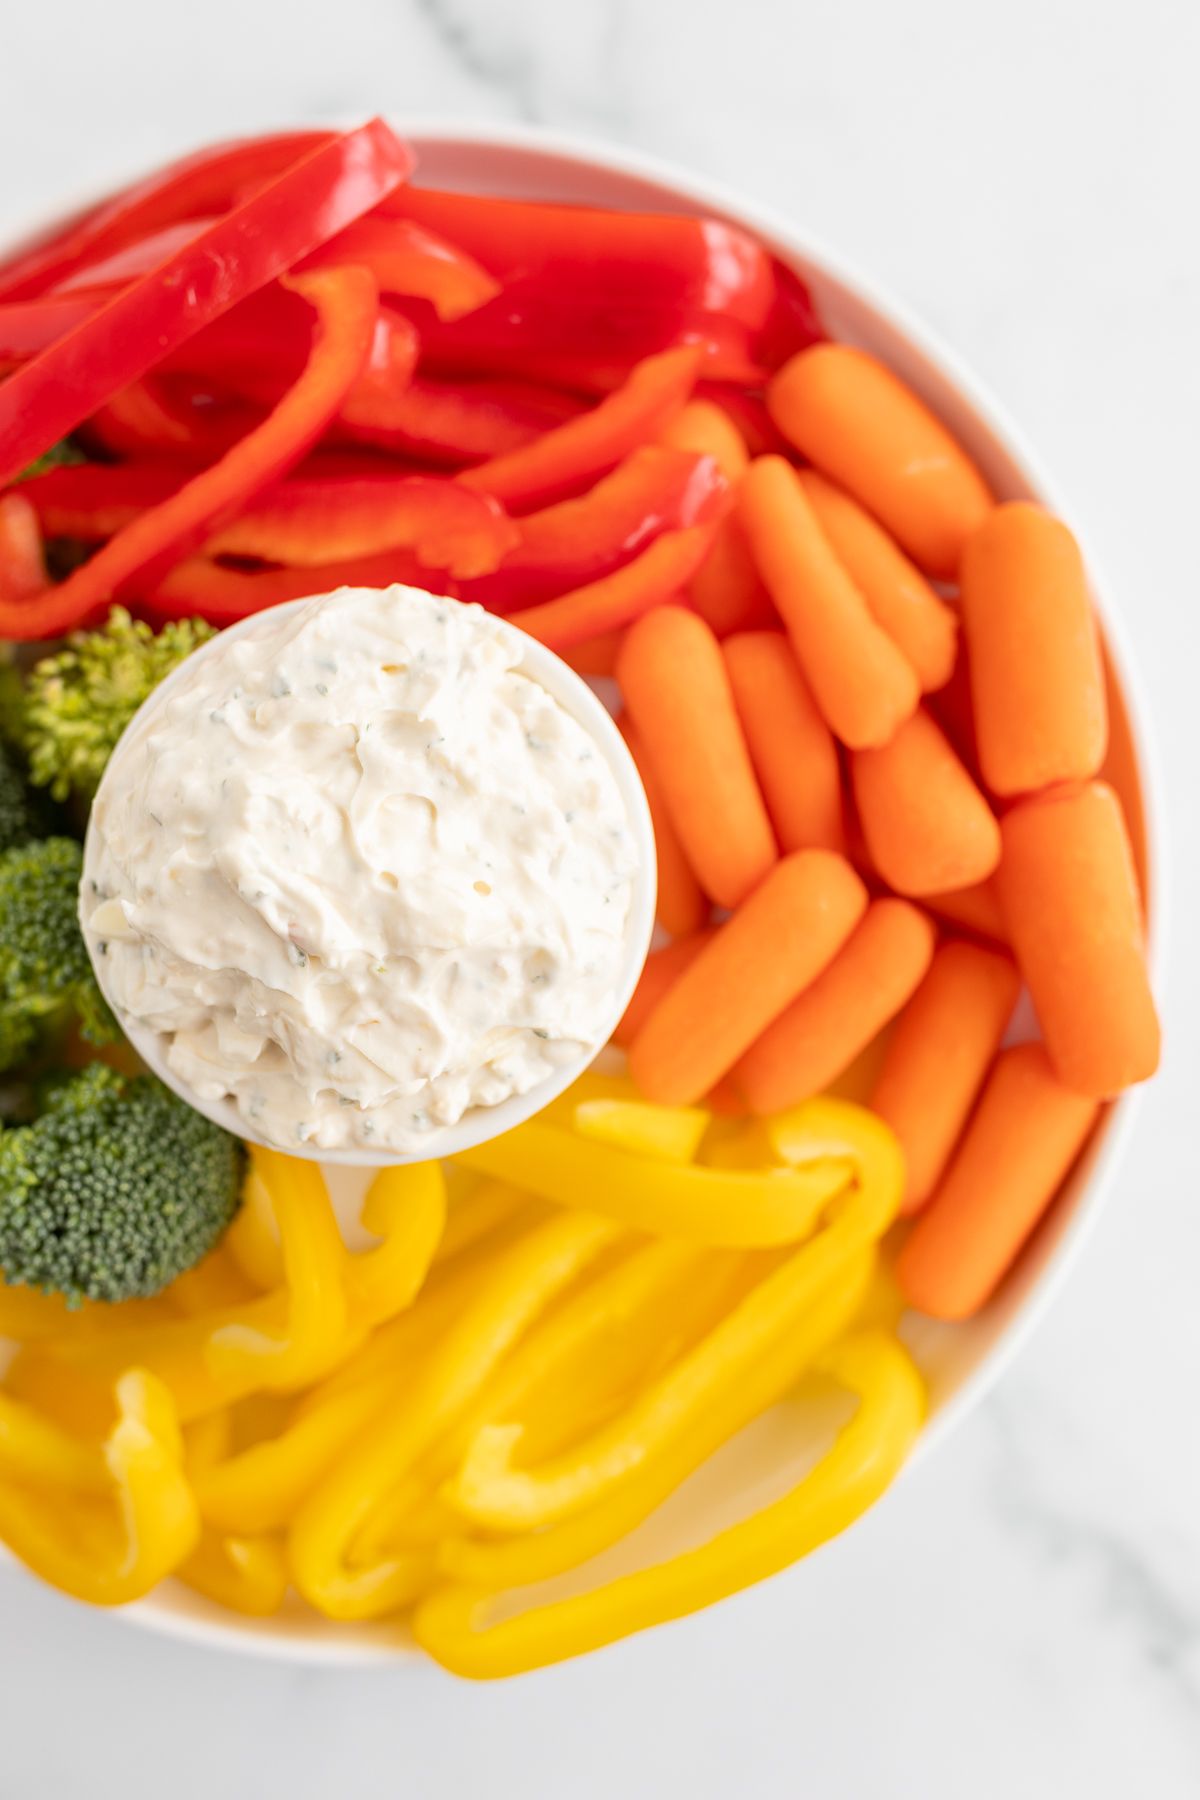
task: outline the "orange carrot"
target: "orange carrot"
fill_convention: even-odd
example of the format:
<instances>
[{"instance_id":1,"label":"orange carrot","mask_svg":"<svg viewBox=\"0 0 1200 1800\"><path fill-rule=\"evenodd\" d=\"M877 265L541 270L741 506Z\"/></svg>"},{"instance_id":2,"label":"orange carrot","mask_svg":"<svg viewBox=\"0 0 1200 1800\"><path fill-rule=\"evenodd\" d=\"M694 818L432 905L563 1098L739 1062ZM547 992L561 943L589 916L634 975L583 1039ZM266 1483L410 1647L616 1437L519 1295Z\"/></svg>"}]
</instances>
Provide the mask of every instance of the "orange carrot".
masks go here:
<instances>
[{"instance_id":1,"label":"orange carrot","mask_svg":"<svg viewBox=\"0 0 1200 1800\"><path fill-rule=\"evenodd\" d=\"M783 858L694 960L651 1013L629 1050L629 1073L648 1099L665 1104L689 1104L699 1099L721 1079L764 1028L818 976L849 937L866 905L866 890L843 857L823 850L804 850Z\"/></svg>"},{"instance_id":2,"label":"orange carrot","mask_svg":"<svg viewBox=\"0 0 1200 1800\"><path fill-rule=\"evenodd\" d=\"M1140 901L1131 847L1120 803L1108 784L1093 782L1084 786L1053 790L1020 803L1004 817L1000 891L1016 957L1028 985L1055 1072L1069 1088L1104 1098L1151 1075L1159 1064L1160 1030L1146 970Z\"/></svg>"},{"instance_id":3,"label":"orange carrot","mask_svg":"<svg viewBox=\"0 0 1200 1800\"><path fill-rule=\"evenodd\" d=\"M612 1033L612 1042L626 1049L633 1041L660 1001L715 935L719 927L708 927L687 937L676 939L651 952L647 958L634 993L624 1014Z\"/></svg>"},{"instance_id":4,"label":"orange carrot","mask_svg":"<svg viewBox=\"0 0 1200 1800\"><path fill-rule=\"evenodd\" d=\"M978 936L1004 945L1008 940L1008 931L1000 900L997 879L993 876L984 882L930 896L926 900L927 906L940 917Z\"/></svg>"},{"instance_id":5,"label":"orange carrot","mask_svg":"<svg viewBox=\"0 0 1200 1800\"><path fill-rule=\"evenodd\" d=\"M894 1130L904 1149L907 1174L903 1212L915 1212L926 1202L940 1180L1002 1038L1020 989L1020 978L1012 959L966 943L953 941L938 949L926 976L899 1020L868 1104Z\"/></svg>"},{"instance_id":6,"label":"orange carrot","mask_svg":"<svg viewBox=\"0 0 1200 1800\"><path fill-rule=\"evenodd\" d=\"M886 743L915 707L920 693L914 670L875 619L823 533L794 470L782 457L764 456L752 462L738 489L738 513L760 572L787 627L803 671L827 723L836 736L855 749Z\"/></svg>"},{"instance_id":7,"label":"orange carrot","mask_svg":"<svg viewBox=\"0 0 1200 1800\"><path fill-rule=\"evenodd\" d=\"M711 455L728 481L735 483L745 471L749 461L749 455L744 438L730 415L713 401L701 398L689 401L680 412L656 433L653 442L697 455Z\"/></svg>"},{"instance_id":8,"label":"orange carrot","mask_svg":"<svg viewBox=\"0 0 1200 1800\"><path fill-rule=\"evenodd\" d=\"M1057 782L1088 779L1102 768L1108 739L1107 704L1098 636L1080 551L1068 528L1041 508L1024 502L999 506L969 538L962 562L962 599L964 626L971 654L970 669L976 730L983 775L992 792L1008 796L1034 791Z\"/></svg>"},{"instance_id":9,"label":"orange carrot","mask_svg":"<svg viewBox=\"0 0 1200 1800\"><path fill-rule=\"evenodd\" d=\"M926 915L906 901L891 898L874 901L851 938L822 974L770 1025L738 1062L734 1074L754 1113L770 1114L818 1093L835 1080L907 1002L929 968L936 932Z\"/></svg>"},{"instance_id":10,"label":"orange carrot","mask_svg":"<svg viewBox=\"0 0 1200 1800\"><path fill-rule=\"evenodd\" d=\"M655 838L657 865L657 919L672 937L686 936L698 930L708 918L710 907L687 860L666 807L659 784L649 764L637 732L626 715L622 715L618 723L638 770L646 794Z\"/></svg>"},{"instance_id":11,"label":"orange carrot","mask_svg":"<svg viewBox=\"0 0 1200 1800\"><path fill-rule=\"evenodd\" d=\"M851 759L851 775L857 809L871 859L887 883L899 893L918 897L981 883L995 870L1000 858L1000 829L986 802L930 714L922 709L882 748L855 752Z\"/></svg>"},{"instance_id":12,"label":"orange carrot","mask_svg":"<svg viewBox=\"0 0 1200 1800\"><path fill-rule=\"evenodd\" d=\"M902 1249L896 1271L907 1300L921 1311L947 1321L967 1318L985 1305L1050 1202L1082 1146L1097 1116L1097 1103L1065 1088L1056 1078L1041 1044L1024 1044L999 1055L976 1112L947 1176Z\"/></svg>"},{"instance_id":13,"label":"orange carrot","mask_svg":"<svg viewBox=\"0 0 1200 1800\"><path fill-rule=\"evenodd\" d=\"M723 654L752 759L780 845L787 852L812 846L845 852L845 837L840 771L835 743L808 689L788 639L778 631L736 633L724 641Z\"/></svg>"},{"instance_id":14,"label":"orange carrot","mask_svg":"<svg viewBox=\"0 0 1200 1800\"><path fill-rule=\"evenodd\" d=\"M666 532L622 567L584 586L514 614L511 623L558 653L608 632L621 629L673 597L683 588L706 557L718 525L714 522Z\"/></svg>"},{"instance_id":15,"label":"orange carrot","mask_svg":"<svg viewBox=\"0 0 1200 1800\"><path fill-rule=\"evenodd\" d=\"M668 605L646 615L626 633L617 662L617 679L687 858L703 889L721 906L736 907L774 864L777 854L773 832L754 773L717 639L703 621L681 607Z\"/></svg>"},{"instance_id":16,"label":"orange carrot","mask_svg":"<svg viewBox=\"0 0 1200 1800\"><path fill-rule=\"evenodd\" d=\"M758 572L742 527L735 514L721 521L708 554L688 584L687 597L694 610L707 622L718 637L724 637L733 631L778 625L778 616L770 596Z\"/></svg>"},{"instance_id":17,"label":"orange carrot","mask_svg":"<svg viewBox=\"0 0 1200 1800\"><path fill-rule=\"evenodd\" d=\"M744 1100L729 1077L722 1078L704 1097L703 1104L717 1117L725 1119L742 1119L748 1117L748 1109Z\"/></svg>"},{"instance_id":18,"label":"orange carrot","mask_svg":"<svg viewBox=\"0 0 1200 1800\"><path fill-rule=\"evenodd\" d=\"M877 359L846 344L821 343L796 354L772 379L766 396L771 416L788 441L821 471L845 488L876 516L924 571L938 578L954 579L965 540L994 504L982 477L959 444L910 389Z\"/></svg>"},{"instance_id":19,"label":"orange carrot","mask_svg":"<svg viewBox=\"0 0 1200 1800\"><path fill-rule=\"evenodd\" d=\"M877 620L913 666L923 692L939 690L949 679L954 666L958 631L957 616L883 528L852 497L812 469L799 470L799 480L823 531Z\"/></svg>"}]
</instances>

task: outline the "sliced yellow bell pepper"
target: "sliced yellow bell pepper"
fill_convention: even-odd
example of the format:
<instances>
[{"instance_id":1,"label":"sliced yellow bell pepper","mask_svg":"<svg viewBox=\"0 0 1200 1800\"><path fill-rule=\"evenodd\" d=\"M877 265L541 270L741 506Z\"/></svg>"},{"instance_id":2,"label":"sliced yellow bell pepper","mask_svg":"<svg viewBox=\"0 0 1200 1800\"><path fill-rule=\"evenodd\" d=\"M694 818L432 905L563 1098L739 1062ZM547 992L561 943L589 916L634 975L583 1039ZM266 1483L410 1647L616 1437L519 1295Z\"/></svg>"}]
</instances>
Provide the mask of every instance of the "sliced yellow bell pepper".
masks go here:
<instances>
[{"instance_id":1,"label":"sliced yellow bell pepper","mask_svg":"<svg viewBox=\"0 0 1200 1800\"><path fill-rule=\"evenodd\" d=\"M347 1258L343 1275L350 1318L355 1325L373 1326L410 1306L423 1284L446 1223L446 1191L439 1163L434 1162L385 1168L377 1174L366 1193L361 1216L364 1227L384 1240L377 1248Z\"/></svg>"},{"instance_id":2,"label":"sliced yellow bell pepper","mask_svg":"<svg viewBox=\"0 0 1200 1800\"><path fill-rule=\"evenodd\" d=\"M431 1565L427 1554L396 1552L382 1559L354 1562L355 1543L377 1507L401 1481L432 1442L468 1406L501 1359L544 1308L622 1235L610 1221L572 1212L527 1235L495 1261L475 1301L432 1350L405 1396L386 1406L300 1508L289 1536L289 1555L295 1583L313 1606L337 1618L366 1618L394 1612L424 1586Z\"/></svg>"},{"instance_id":3,"label":"sliced yellow bell pepper","mask_svg":"<svg viewBox=\"0 0 1200 1800\"><path fill-rule=\"evenodd\" d=\"M574 1108L572 1127L577 1134L591 1141L612 1145L636 1155L643 1155L652 1159L685 1164L692 1162L711 1120L711 1115L702 1108L657 1106L640 1101L608 1098L580 1101Z\"/></svg>"},{"instance_id":4,"label":"sliced yellow bell pepper","mask_svg":"<svg viewBox=\"0 0 1200 1800\"><path fill-rule=\"evenodd\" d=\"M587 1140L537 1119L460 1154L460 1162L567 1207L580 1207L650 1233L722 1247L761 1247L800 1240L811 1231L824 1206L848 1184L851 1165L842 1157L813 1162L810 1167L749 1172L655 1162L612 1145Z\"/></svg>"},{"instance_id":5,"label":"sliced yellow bell pepper","mask_svg":"<svg viewBox=\"0 0 1200 1800\"><path fill-rule=\"evenodd\" d=\"M246 1616L267 1617L280 1611L289 1583L286 1556L281 1538L226 1535L205 1528L195 1550L177 1571L177 1578L187 1586L226 1608Z\"/></svg>"},{"instance_id":6,"label":"sliced yellow bell pepper","mask_svg":"<svg viewBox=\"0 0 1200 1800\"><path fill-rule=\"evenodd\" d=\"M200 1533L197 1509L182 1468L182 1441L169 1394L153 1376L139 1369L123 1373L116 1385L117 1420L100 1454L110 1480L111 1497L98 1501L64 1488L51 1502L44 1492L26 1492L16 1485L0 1484L0 1538L40 1577L69 1594L99 1606L120 1605L143 1596L190 1555Z\"/></svg>"},{"instance_id":7,"label":"sliced yellow bell pepper","mask_svg":"<svg viewBox=\"0 0 1200 1800\"><path fill-rule=\"evenodd\" d=\"M529 1194L500 1182L476 1179L470 1193L450 1203L445 1228L434 1255L434 1267L442 1266L538 1204ZM453 1172L454 1165L446 1165Z\"/></svg>"},{"instance_id":8,"label":"sliced yellow bell pepper","mask_svg":"<svg viewBox=\"0 0 1200 1800\"><path fill-rule=\"evenodd\" d=\"M168 1291L173 1306L186 1317L194 1317L239 1305L255 1296L258 1291L222 1244L197 1265L176 1278Z\"/></svg>"},{"instance_id":9,"label":"sliced yellow bell pepper","mask_svg":"<svg viewBox=\"0 0 1200 1800\"><path fill-rule=\"evenodd\" d=\"M875 1334L844 1341L821 1357L821 1369L858 1398L858 1410L820 1462L789 1494L695 1549L581 1595L544 1604L492 1624L488 1622L500 1596L472 1586L452 1585L436 1589L417 1604L412 1626L418 1641L443 1667L477 1679L499 1678L565 1660L656 1624L687 1615L788 1566L845 1529L881 1495L901 1467L919 1427L924 1406L922 1384L908 1356L892 1339Z\"/></svg>"},{"instance_id":10,"label":"sliced yellow bell pepper","mask_svg":"<svg viewBox=\"0 0 1200 1800\"><path fill-rule=\"evenodd\" d=\"M72 1489L84 1493L103 1494L112 1486L95 1444L89 1445L61 1427L36 1408L0 1392L0 1475L28 1484Z\"/></svg>"},{"instance_id":11,"label":"sliced yellow bell pepper","mask_svg":"<svg viewBox=\"0 0 1200 1800\"><path fill-rule=\"evenodd\" d=\"M284 1280L282 1249L277 1226L267 1185L257 1167L251 1162L243 1186L241 1204L225 1236L224 1243L233 1259L249 1281L262 1292L278 1288Z\"/></svg>"}]
</instances>

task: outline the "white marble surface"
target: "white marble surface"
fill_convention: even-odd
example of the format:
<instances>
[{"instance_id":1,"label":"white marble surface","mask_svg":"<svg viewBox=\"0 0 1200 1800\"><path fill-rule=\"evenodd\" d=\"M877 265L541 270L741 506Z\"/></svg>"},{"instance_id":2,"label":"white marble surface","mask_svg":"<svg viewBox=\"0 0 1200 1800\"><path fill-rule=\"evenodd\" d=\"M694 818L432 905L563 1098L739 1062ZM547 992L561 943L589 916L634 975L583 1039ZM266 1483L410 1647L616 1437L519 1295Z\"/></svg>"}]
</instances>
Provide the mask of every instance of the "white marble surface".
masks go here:
<instances>
[{"instance_id":1,"label":"white marble surface","mask_svg":"<svg viewBox=\"0 0 1200 1800\"><path fill-rule=\"evenodd\" d=\"M781 206L904 294L996 388L1072 494L1124 608L1151 697L1175 830L1167 1069L1147 1100L1118 1190L1062 1300L996 1396L872 1518L805 1567L700 1618L515 1686L472 1690L429 1670L331 1674L225 1660L86 1615L9 1572L0 1573L0 1800L77 1796L458 1796L817 1796L821 1800L1039 1800L1071 1794L1181 1800L1200 1791L1200 1447L1194 1398L1200 1362L1200 1154L1197 1123L1200 860L1194 792L1200 768L1195 672L1200 651L1194 527L1200 385L1200 242L1194 221L1200 14L1193 0L1011 0L1002 8L961 0L744 0L718 19L692 0L218 0L188 9L151 0L8 8L0 83L0 228L79 186L219 133L369 110L534 121L594 134L677 159Z\"/></svg>"}]
</instances>

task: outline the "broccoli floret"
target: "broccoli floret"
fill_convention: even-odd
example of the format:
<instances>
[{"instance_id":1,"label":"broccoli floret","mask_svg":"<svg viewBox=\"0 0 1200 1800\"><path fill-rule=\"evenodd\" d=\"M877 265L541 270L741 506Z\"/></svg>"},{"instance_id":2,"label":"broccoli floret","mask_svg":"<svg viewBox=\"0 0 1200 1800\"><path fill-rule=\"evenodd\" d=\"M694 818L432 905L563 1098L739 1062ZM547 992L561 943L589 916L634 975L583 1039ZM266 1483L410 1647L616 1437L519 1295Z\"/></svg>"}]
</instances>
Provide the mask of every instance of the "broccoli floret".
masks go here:
<instances>
[{"instance_id":1,"label":"broccoli floret","mask_svg":"<svg viewBox=\"0 0 1200 1800\"><path fill-rule=\"evenodd\" d=\"M38 662L26 679L21 734L32 781L63 802L73 793L88 801L94 794L117 740L143 701L182 659L214 633L201 619L170 623L157 636L145 622L133 621L125 610L115 606L101 630L73 634L65 649Z\"/></svg>"},{"instance_id":2,"label":"broccoli floret","mask_svg":"<svg viewBox=\"0 0 1200 1800\"><path fill-rule=\"evenodd\" d=\"M7 752L0 745L0 853L29 842L37 833L38 820L22 776Z\"/></svg>"},{"instance_id":3,"label":"broccoli floret","mask_svg":"<svg viewBox=\"0 0 1200 1800\"><path fill-rule=\"evenodd\" d=\"M52 1095L46 1111L32 1124L0 1130L0 1266L8 1283L61 1294L73 1305L85 1299L113 1302L156 1294L212 1250L237 1211L244 1168L242 1144L181 1101L152 1076L127 1078L96 1062Z\"/></svg>"},{"instance_id":4,"label":"broccoli floret","mask_svg":"<svg viewBox=\"0 0 1200 1800\"><path fill-rule=\"evenodd\" d=\"M10 1068L33 1051L49 1035L74 1021L93 1043L113 1041L120 1035L96 983L78 921L78 895L82 866L82 848L73 839L52 837L12 848L0 855L0 1069Z\"/></svg>"}]
</instances>

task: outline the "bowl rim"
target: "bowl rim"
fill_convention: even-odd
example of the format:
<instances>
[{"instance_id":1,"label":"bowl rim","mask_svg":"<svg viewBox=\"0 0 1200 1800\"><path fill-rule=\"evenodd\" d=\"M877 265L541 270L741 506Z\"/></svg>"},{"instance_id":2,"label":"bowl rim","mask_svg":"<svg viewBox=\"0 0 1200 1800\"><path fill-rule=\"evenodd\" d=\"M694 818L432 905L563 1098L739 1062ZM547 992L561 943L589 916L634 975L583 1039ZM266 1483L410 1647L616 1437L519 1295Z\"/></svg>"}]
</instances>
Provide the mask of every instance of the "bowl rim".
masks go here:
<instances>
[{"instance_id":1,"label":"bowl rim","mask_svg":"<svg viewBox=\"0 0 1200 1800\"><path fill-rule=\"evenodd\" d=\"M379 1170L454 1156L521 1125L561 1095L601 1054L632 996L649 950L655 922L657 875L653 828L646 793L631 753L607 708L590 685L550 648L501 619L488 614L520 655L515 668L533 681L589 735L613 777L625 814L637 859L617 976L606 996L602 1035L594 1045L586 1046L532 1087L488 1107L471 1107L459 1120L432 1133L429 1142L409 1151L374 1151L357 1145L332 1148L306 1142L287 1146L287 1154L324 1165ZM84 848L85 876L94 844L96 805L125 747L151 726L158 712L196 667L234 639L251 639L342 590L293 599L251 614L205 640L176 665L135 712L114 749L88 817ZM94 954L92 935L85 929L85 942L97 983L136 1052L174 1093L214 1123L251 1144L283 1150L253 1129L230 1096L204 1099L174 1072L167 1059L167 1037L126 1014L116 1003L109 987L107 959ZM454 608L468 605L446 596L431 596Z\"/></svg>"},{"instance_id":2,"label":"bowl rim","mask_svg":"<svg viewBox=\"0 0 1200 1800\"><path fill-rule=\"evenodd\" d=\"M1128 725L1138 773L1145 843L1147 944L1151 977L1161 992L1168 932L1169 861L1164 780L1144 684L1121 614L1062 483L1052 476L1006 408L946 342L885 285L778 207L753 201L722 180L699 176L670 159L606 142L602 137L525 123L464 119L452 114L414 112L404 119L383 114L414 148L419 172L422 148L438 146L539 153L663 187L689 206L724 216L785 248L788 257L813 266L890 324L941 375L1006 451L1025 481L1049 507L1069 520L1081 546L1097 610L1127 704ZM1111 1104L1085 1190L1019 1310L945 1405L925 1424L900 1480L942 1445L1027 1345L1070 1272L1107 1201L1142 1105L1143 1089L1134 1087ZM216 1612L184 1615L153 1595L113 1614L119 1622L215 1650L314 1667L346 1668L413 1662L401 1644L289 1635L274 1630L269 1620L232 1622ZM136 175L116 172L65 203L56 216L64 221ZM46 212L4 234L13 249L46 228ZM264 129L293 129L295 122L277 121ZM0 1545L0 1567L9 1558Z\"/></svg>"}]
</instances>

